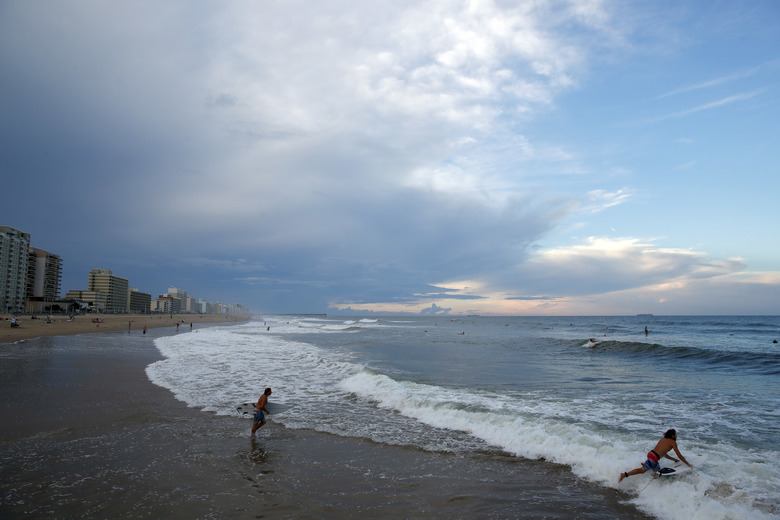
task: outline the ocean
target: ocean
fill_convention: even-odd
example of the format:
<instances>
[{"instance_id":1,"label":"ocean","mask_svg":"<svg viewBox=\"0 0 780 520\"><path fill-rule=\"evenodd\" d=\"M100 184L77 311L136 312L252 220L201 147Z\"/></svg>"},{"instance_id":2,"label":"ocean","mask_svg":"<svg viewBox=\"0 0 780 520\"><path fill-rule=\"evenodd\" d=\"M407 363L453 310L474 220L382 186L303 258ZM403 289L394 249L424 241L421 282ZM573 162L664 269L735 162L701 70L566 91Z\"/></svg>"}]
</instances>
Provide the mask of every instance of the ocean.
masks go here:
<instances>
[{"instance_id":1,"label":"ocean","mask_svg":"<svg viewBox=\"0 0 780 520\"><path fill-rule=\"evenodd\" d=\"M294 405L292 409L270 420L294 431L313 431L389 446L403 446L430 453L449 453L481 465L509 457L564 469L574 478L601 488L619 489L625 502L643 513L666 520L780 518L780 345L780 316L472 317L441 316L348 318L333 316L262 316L242 325L201 329L191 333L166 336L153 340L163 357L145 369L150 381L173 392L177 399L203 412L235 420L237 403L256 400L266 386L273 389L272 401ZM696 470L668 479L652 479L649 473L628 478L618 485L619 473L638 467L668 428L677 429L679 449ZM496 480L515 466L497 462L492 474ZM246 420L247 436L252 421Z\"/></svg>"}]
</instances>

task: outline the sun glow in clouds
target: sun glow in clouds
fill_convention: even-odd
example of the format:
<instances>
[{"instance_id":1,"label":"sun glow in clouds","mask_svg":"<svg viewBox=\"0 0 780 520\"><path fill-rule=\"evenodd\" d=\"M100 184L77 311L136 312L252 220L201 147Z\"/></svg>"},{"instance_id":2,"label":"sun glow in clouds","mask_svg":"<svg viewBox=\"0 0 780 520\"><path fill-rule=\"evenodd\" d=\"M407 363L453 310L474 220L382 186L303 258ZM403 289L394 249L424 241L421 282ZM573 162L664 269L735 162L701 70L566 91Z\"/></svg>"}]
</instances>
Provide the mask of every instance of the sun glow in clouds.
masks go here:
<instances>
[{"instance_id":1,"label":"sun glow in clouds","mask_svg":"<svg viewBox=\"0 0 780 520\"><path fill-rule=\"evenodd\" d=\"M766 2L661 4L657 2L436 0L416 2L222 2L210 4L173 0L169 2L5 2L0 20L0 112L0 149L14 188L0 191L0 207L24 222L0 222L31 233L37 245L64 257L63 290L81 286L84 274L96 265L108 266L147 293L159 294L173 281L207 300L210 292L262 312L321 312L510 313L685 313L768 313L780 308L780 243L771 233L779 220L776 131L780 111L772 86L780 82L775 8ZM29 212L30 199L47 211Z\"/></svg>"}]
</instances>

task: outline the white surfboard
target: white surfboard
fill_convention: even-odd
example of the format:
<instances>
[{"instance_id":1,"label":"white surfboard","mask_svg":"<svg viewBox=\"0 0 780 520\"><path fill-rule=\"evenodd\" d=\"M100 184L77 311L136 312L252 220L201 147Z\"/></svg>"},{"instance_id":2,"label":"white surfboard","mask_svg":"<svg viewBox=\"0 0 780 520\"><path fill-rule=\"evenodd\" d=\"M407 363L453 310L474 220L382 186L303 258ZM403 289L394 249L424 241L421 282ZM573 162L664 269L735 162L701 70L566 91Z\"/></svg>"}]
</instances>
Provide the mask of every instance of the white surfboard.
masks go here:
<instances>
[{"instance_id":1,"label":"white surfboard","mask_svg":"<svg viewBox=\"0 0 780 520\"><path fill-rule=\"evenodd\" d=\"M282 403L268 402L265 407L271 415L276 415L284 412L292 408L292 405L287 405ZM239 413L244 416L252 417L255 409L256 402L247 402L239 404L236 408Z\"/></svg>"},{"instance_id":2,"label":"white surfboard","mask_svg":"<svg viewBox=\"0 0 780 520\"><path fill-rule=\"evenodd\" d=\"M659 474L657 474L658 478L666 480L673 480L678 476L684 475L691 472L693 469L680 461L672 466L662 468ZM700 466L706 459L706 457L687 457L687 459L691 459L691 463Z\"/></svg>"}]
</instances>

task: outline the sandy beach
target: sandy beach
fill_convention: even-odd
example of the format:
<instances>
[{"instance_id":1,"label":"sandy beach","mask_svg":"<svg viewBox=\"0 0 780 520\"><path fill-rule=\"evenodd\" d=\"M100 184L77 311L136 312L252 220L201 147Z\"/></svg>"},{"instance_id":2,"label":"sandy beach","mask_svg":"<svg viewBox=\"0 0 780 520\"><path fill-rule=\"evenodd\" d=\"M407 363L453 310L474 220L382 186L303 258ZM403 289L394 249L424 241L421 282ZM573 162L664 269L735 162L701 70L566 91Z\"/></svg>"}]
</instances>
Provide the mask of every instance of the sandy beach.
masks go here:
<instances>
[{"instance_id":1,"label":"sandy beach","mask_svg":"<svg viewBox=\"0 0 780 520\"><path fill-rule=\"evenodd\" d=\"M0 344L25 339L49 336L60 336L101 332L131 331L129 333L142 333L144 328L150 329L164 327L170 327L175 328L179 324L179 330L189 330L190 325L237 322L246 321L248 317L240 317L221 314L175 314L171 315L149 314L92 314L81 316L76 316L71 322L68 316L54 316L51 322L47 322L46 315L38 315L35 320L28 315L18 316L19 328L11 328L11 314L0 314Z\"/></svg>"}]
</instances>

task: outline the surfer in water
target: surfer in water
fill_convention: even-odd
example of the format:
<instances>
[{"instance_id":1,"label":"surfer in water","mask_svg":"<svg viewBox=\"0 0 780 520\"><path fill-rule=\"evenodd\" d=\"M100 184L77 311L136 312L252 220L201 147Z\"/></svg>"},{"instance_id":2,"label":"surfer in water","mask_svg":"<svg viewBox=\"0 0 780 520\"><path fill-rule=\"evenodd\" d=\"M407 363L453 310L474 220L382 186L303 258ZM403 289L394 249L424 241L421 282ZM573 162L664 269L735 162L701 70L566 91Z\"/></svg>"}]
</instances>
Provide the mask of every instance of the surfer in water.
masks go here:
<instances>
[{"instance_id":1,"label":"surfer in water","mask_svg":"<svg viewBox=\"0 0 780 520\"><path fill-rule=\"evenodd\" d=\"M264 413L270 414L266 408L266 404L268 403L268 398L272 393L271 388L266 388L263 394L259 399L255 407L253 418L254 421L251 432L252 436L254 436L256 431L267 423L266 422Z\"/></svg>"},{"instance_id":2,"label":"surfer in water","mask_svg":"<svg viewBox=\"0 0 780 520\"><path fill-rule=\"evenodd\" d=\"M628 472L621 473L619 479L619 483L625 478L629 476L643 473L648 470L659 472L661 468L659 464L661 458L665 457L678 463L680 460L690 467L693 468L679 451L676 440L677 436L675 429L669 429L661 440L657 444L655 448L648 453L647 459L640 467ZM667 455L673 449L679 460Z\"/></svg>"}]
</instances>

